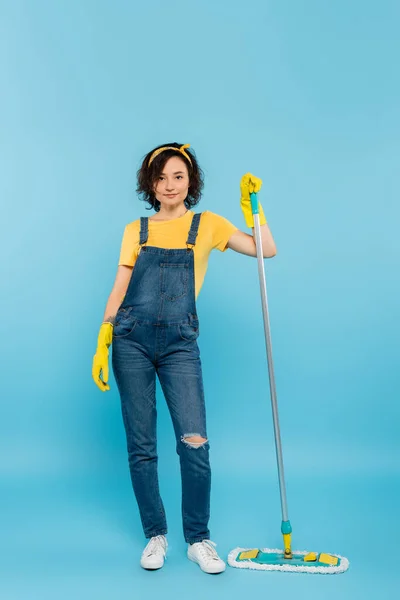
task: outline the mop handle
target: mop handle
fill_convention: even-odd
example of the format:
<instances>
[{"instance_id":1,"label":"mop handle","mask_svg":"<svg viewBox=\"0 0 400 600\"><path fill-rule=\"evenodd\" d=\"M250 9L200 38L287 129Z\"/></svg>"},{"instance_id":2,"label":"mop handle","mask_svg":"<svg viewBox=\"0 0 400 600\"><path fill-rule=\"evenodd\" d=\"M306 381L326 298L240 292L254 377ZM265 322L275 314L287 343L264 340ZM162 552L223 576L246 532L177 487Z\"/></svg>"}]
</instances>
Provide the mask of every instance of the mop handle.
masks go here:
<instances>
[{"instance_id":1,"label":"mop handle","mask_svg":"<svg viewBox=\"0 0 400 600\"><path fill-rule=\"evenodd\" d=\"M256 244L258 268L261 295L265 338L268 364L270 391L272 409L275 443L278 472L282 515L282 533L287 534L291 533L291 529L288 514L284 473L282 449L280 432L278 411L276 389L272 353L272 349L266 283L263 255L258 203L257 193L251 193L250 197L256 237Z\"/></svg>"}]
</instances>

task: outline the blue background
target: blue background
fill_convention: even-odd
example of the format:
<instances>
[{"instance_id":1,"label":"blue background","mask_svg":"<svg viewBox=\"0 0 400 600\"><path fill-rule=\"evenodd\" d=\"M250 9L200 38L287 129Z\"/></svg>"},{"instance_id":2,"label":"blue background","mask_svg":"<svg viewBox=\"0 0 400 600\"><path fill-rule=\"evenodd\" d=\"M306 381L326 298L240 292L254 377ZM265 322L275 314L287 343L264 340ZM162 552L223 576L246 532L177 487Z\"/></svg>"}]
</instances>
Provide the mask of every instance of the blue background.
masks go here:
<instances>
[{"instance_id":1,"label":"blue background","mask_svg":"<svg viewBox=\"0 0 400 600\"><path fill-rule=\"evenodd\" d=\"M188 595L192 598L240 598L247 594L316 599L397 597L400 578L393 565L398 544L399 468L399 233L399 2L259 0L219 2L16 1L0 3L1 110L0 191L2 202L2 341L0 505L2 539L0 596L6 600L132 597ZM169 523L169 558L163 570L150 574L138 566L144 539L129 477L119 398L112 374L110 392L102 395L90 377L99 326L115 276L124 225L148 213L135 195L135 173L144 154L157 144L173 141L191 144L206 174L205 193L198 210L214 210L247 232L239 203L239 179L248 170L264 180L260 197L277 245L279 255L265 262L289 504L294 548L340 553L352 563L347 574L329 577L232 570L211 578L186 559L180 514L180 477L170 418L158 385L160 483ZM230 251L212 254L198 306L213 474L211 536L223 558L234 546L281 546L280 515L265 348L256 259Z\"/></svg>"}]
</instances>

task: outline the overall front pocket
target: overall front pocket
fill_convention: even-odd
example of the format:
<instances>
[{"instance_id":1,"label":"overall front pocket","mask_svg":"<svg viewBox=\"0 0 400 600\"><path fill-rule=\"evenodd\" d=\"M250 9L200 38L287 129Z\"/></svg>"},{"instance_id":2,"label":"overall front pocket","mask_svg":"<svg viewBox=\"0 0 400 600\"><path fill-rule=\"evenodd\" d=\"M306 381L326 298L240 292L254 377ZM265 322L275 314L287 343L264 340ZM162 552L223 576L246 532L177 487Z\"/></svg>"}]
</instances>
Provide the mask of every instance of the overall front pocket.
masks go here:
<instances>
[{"instance_id":1,"label":"overall front pocket","mask_svg":"<svg viewBox=\"0 0 400 600\"><path fill-rule=\"evenodd\" d=\"M190 323L179 324L178 327L179 333L181 338L186 341L193 341L197 339L199 335L199 324L198 320L194 320Z\"/></svg>"},{"instance_id":2,"label":"overall front pocket","mask_svg":"<svg viewBox=\"0 0 400 600\"><path fill-rule=\"evenodd\" d=\"M189 269L189 265L186 263L160 263L160 292L162 297L173 301L186 295L188 291Z\"/></svg>"},{"instance_id":3,"label":"overall front pocket","mask_svg":"<svg viewBox=\"0 0 400 600\"><path fill-rule=\"evenodd\" d=\"M135 317L130 317L128 314L127 316L117 317L113 329L113 338L120 338L125 337L131 334L134 330L138 322Z\"/></svg>"}]
</instances>

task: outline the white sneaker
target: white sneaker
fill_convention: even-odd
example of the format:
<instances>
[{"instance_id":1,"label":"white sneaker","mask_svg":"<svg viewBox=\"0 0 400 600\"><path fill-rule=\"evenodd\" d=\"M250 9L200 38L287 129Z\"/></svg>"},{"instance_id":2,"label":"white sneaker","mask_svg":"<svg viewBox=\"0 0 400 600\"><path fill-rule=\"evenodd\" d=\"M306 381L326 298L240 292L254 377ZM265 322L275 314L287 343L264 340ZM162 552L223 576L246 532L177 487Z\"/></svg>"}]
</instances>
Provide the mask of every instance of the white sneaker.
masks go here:
<instances>
[{"instance_id":1,"label":"white sneaker","mask_svg":"<svg viewBox=\"0 0 400 600\"><path fill-rule=\"evenodd\" d=\"M188 558L194 562L198 563L202 570L207 573L214 574L223 572L226 568L226 564L218 555L215 549L216 544L209 539L204 539L202 542L198 542L193 544L189 544L187 554Z\"/></svg>"},{"instance_id":2,"label":"white sneaker","mask_svg":"<svg viewBox=\"0 0 400 600\"><path fill-rule=\"evenodd\" d=\"M159 535L151 538L143 551L140 562L141 566L145 569L152 569L152 570L161 568L164 564L165 559L168 546L168 543L165 535Z\"/></svg>"}]
</instances>

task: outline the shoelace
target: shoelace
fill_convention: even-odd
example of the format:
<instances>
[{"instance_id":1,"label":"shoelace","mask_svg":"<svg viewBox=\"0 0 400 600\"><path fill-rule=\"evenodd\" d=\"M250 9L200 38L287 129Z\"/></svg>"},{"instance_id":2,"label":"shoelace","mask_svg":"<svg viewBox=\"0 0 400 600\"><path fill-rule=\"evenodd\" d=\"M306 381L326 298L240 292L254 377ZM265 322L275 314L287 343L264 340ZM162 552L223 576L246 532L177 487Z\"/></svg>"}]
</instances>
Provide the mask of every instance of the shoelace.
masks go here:
<instances>
[{"instance_id":1,"label":"shoelace","mask_svg":"<svg viewBox=\"0 0 400 600\"><path fill-rule=\"evenodd\" d=\"M155 536L150 539L150 540L146 547L144 553L145 551L146 556L150 556L152 554L157 553L157 552L160 548L165 556L166 551L167 541L162 537L164 536Z\"/></svg>"},{"instance_id":2,"label":"shoelace","mask_svg":"<svg viewBox=\"0 0 400 600\"><path fill-rule=\"evenodd\" d=\"M219 557L217 552L215 549L216 544L212 541L207 539L199 543L199 549L202 556L207 559L218 560L219 560Z\"/></svg>"}]
</instances>

